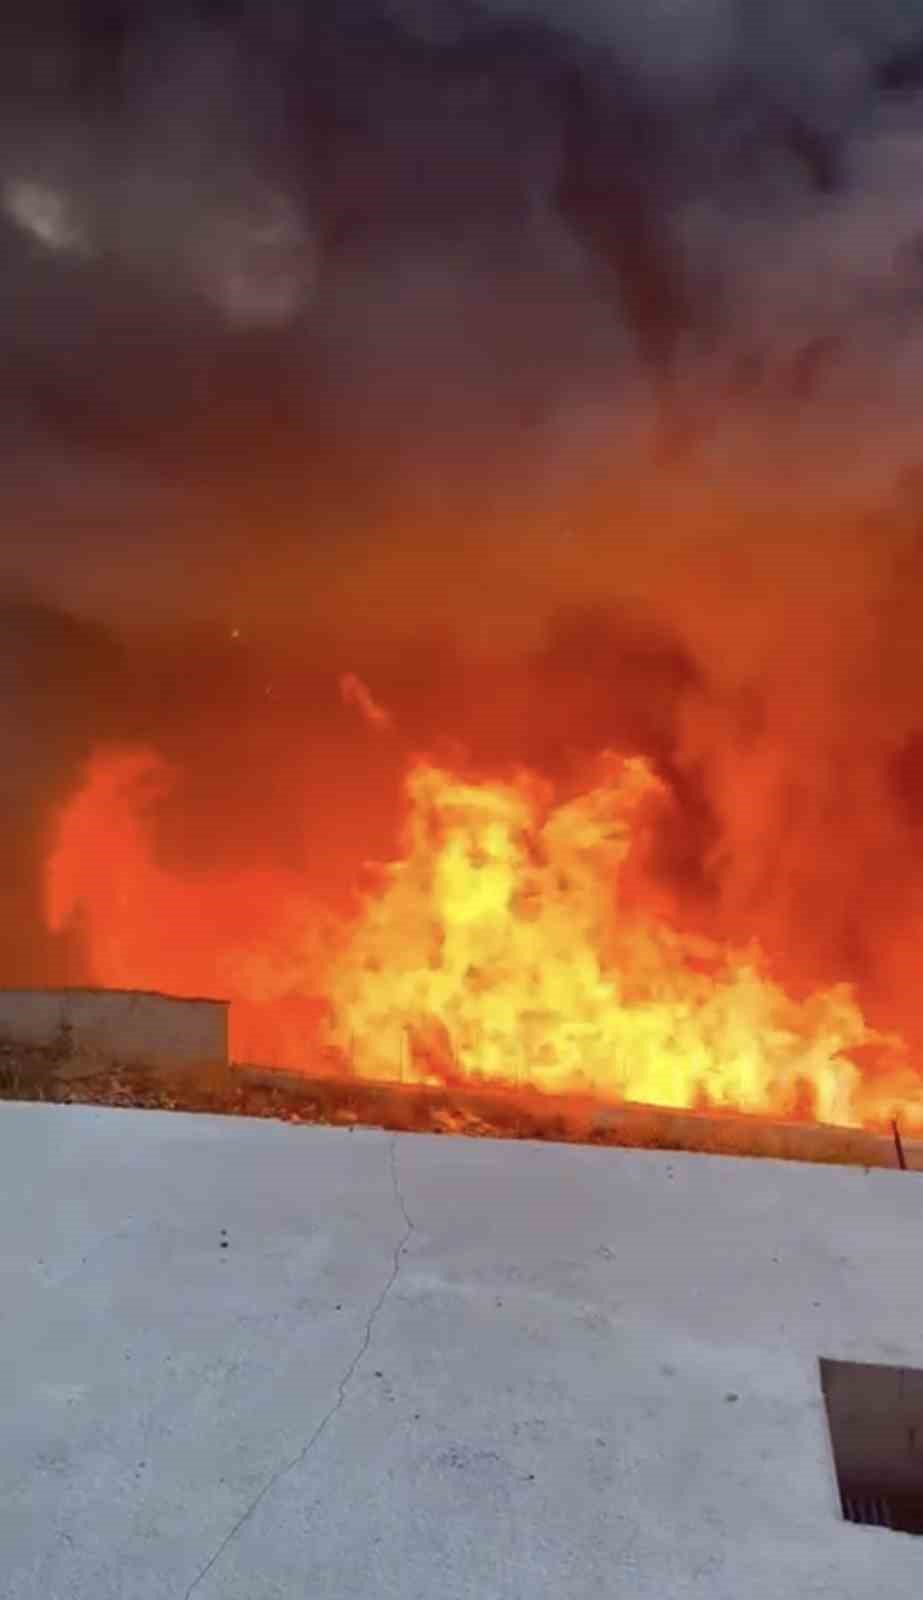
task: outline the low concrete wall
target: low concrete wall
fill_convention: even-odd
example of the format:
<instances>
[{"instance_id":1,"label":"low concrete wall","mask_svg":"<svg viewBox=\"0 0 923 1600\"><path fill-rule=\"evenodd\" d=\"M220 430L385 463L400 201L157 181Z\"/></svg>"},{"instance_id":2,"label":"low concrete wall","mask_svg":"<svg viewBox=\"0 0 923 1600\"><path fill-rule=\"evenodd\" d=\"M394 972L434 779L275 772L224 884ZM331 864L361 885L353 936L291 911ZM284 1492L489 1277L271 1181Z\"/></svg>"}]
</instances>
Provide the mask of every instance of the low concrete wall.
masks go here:
<instances>
[{"instance_id":1,"label":"low concrete wall","mask_svg":"<svg viewBox=\"0 0 923 1600\"><path fill-rule=\"evenodd\" d=\"M178 998L147 992L84 989L32 990L0 990L0 1039L17 1045L46 1047L60 1045L78 1055L100 1056L129 1065L172 1066L226 1063L228 1056L228 1003L220 1000Z\"/></svg>"}]
</instances>

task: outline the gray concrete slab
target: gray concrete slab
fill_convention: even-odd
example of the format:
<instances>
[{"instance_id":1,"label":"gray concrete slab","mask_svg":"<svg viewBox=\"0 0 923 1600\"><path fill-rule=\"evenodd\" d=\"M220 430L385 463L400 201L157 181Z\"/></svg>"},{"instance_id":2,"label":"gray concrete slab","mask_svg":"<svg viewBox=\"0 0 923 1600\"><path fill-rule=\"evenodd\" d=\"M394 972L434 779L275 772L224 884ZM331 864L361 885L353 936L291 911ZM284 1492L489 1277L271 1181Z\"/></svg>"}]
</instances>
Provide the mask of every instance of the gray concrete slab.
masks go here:
<instances>
[{"instance_id":1,"label":"gray concrete slab","mask_svg":"<svg viewBox=\"0 0 923 1600\"><path fill-rule=\"evenodd\" d=\"M841 1522L817 1372L818 1356L923 1365L922 1180L908 1174L683 1155L407 1136L109 1109L0 1105L0 1595L12 1600L578 1600L605 1595L671 1600L917 1599L923 1590L923 1540Z\"/></svg>"},{"instance_id":2,"label":"gray concrete slab","mask_svg":"<svg viewBox=\"0 0 923 1600\"><path fill-rule=\"evenodd\" d=\"M46 1047L65 1044L78 1057L87 1054L126 1065L173 1066L226 1064L228 1056L229 1003L225 1000L182 998L143 991L82 988L0 990L0 1039L15 1045Z\"/></svg>"}]
</instances>

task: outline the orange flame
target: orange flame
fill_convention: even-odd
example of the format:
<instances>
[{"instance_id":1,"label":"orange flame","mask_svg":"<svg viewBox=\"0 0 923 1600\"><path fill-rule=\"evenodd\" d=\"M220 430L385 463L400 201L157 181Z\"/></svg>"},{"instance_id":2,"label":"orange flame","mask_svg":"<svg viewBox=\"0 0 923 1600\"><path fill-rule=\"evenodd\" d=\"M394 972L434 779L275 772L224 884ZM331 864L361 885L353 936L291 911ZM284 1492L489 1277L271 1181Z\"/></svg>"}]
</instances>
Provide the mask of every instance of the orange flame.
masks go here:
<instances>
[{"instance_id":1,"label":"orange flame","mask_svg":"<svg viewBox=\"0 0 923 1600\"><path fill-rule=\"evenodd\" d=\"M178 993L222 991L232 1000L232 1044L236 1057L307 1067L325 1045L363 1077L425 1081L486 1079L676 1107L719 1107L782 1117L809 1116L835 1124L880 1124L898 1110L907 1126L923 1124L923 1100L893 1041L868 1028L851 990L843 985L796 1001L773 980L758 949L731 951L674 927L645 873L645 844L664 791L644 761L605 755L590 786L563 802L534 774L480 782L421 762L410 770L401 858L388 866L354 918L331 920L295 873L177 874L157 862L151 813L170 775L149 753L98 755L78 792L61 813L46 876L48 922L56 930L80 920L94 981L109 985L168 988Z\"/></svg>"},{"instance_id":2,"label":"orange flame","mask_svg":"<svg viewBox=\"0 0 923 1600\"><path fill-rule=\"evenodd\" d=\"M174 776L167 764L149 750L100 751L88 764L83 784L61 814L44 874L47 925L58 933L75 924L85 943L91 981L110 987L142 987L183 995L220 995L231 999L231 1046L235 1059L285 1064L305 1061L305 1039L314 1036L323 1008L319 979L331 930L328 913L312 901L300 876L277 871L176 873L159 863L154 843L156 814L173 787Z\"/></svg>"}]
</instances>

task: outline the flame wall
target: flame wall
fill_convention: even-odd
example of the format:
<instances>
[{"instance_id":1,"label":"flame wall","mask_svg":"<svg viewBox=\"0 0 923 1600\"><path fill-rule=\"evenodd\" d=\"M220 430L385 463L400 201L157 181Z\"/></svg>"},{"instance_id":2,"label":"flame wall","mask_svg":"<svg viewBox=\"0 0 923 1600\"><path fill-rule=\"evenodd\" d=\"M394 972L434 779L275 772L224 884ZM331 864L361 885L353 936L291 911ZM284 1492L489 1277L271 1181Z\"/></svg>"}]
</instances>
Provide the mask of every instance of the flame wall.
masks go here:
<instances>
[{"instance_id":1,"label":"flame wall","mask_svg":"<svg viewBox=\"0 0 923 1600\"><path fill-rule=\"evenodd\" d=\"M599 750L646 758L667 795L652 836L648 870L672 925L737 949L759 940L774 977L794 997L852 982L871 1024L921 1039L917 976L923 801L923 692L920 673L919 248L914 221L923 141L914 38L898 6L803 6L798 21L754 6L690 6L668 26L656 8L556 8L550 1L511 18L500 4L469 10L340 5L285 24L278 8L83 8L74 28L55 11L8 35L0 185L7 299L0 420L7 449L2 658L10 692L3 713L1 977L11 982L84 981L93 962L79 912L48 925L42 890L58 817L99 750L149 748L175 775L147 830L151 870L189 884L186 916L206 950L218 930L259 932L266 905L309 895L314 930L354 911L368 862L394 858L413 756L499 780L521 766L573 796ZM347 675L365 684L387 727L340 691ZM131 910L142 930L156 895L151 881Z\"/></svg>"}]
</instances>

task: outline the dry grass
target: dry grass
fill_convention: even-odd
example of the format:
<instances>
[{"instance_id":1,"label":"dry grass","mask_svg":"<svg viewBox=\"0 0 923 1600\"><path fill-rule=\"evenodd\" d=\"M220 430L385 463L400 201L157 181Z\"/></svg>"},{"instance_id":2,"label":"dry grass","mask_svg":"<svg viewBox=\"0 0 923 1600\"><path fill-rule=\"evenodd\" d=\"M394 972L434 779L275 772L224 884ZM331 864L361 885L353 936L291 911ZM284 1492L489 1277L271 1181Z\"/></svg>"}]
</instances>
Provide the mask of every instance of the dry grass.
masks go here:
<instances>
[{"instance_id":1,"label":"dry grass","mask_svg":"<svg viewBox=\"0 0 923 1600\"><path fill-rule=\"evenodd\" d=\"M0 1040L0 1100L58 1100L63 1059L57 1047L44 1049L32 1048L25 1050Z\"/></svg>"},{"instance_id":2,"label":"dry grass","mask_svg":"<svg viewBox=\"0 0 923 1600\"><path fill-rule=\"evenodd\" d=\"M345 1076L306 1076L268 1069L219 1065L182 1069L158 1069L104 1061L74 1051L67 1038L45 1050L0 1043L0 1099L112 1105L274 1118L292 1123L377 1126L395 1131L536 1140L793 1160L870 1167L893 1167L897 1162L892 1139L872 1133L802 1124L776 1124L753 1118L671 1111L653 1107L606 1105L588 1098L546 1096L538 1092L466 1085L440 1088L371 1082ZM906 1145L909 1167L923 1171L923 1145Z\"/></svg>"}]
</instances>

